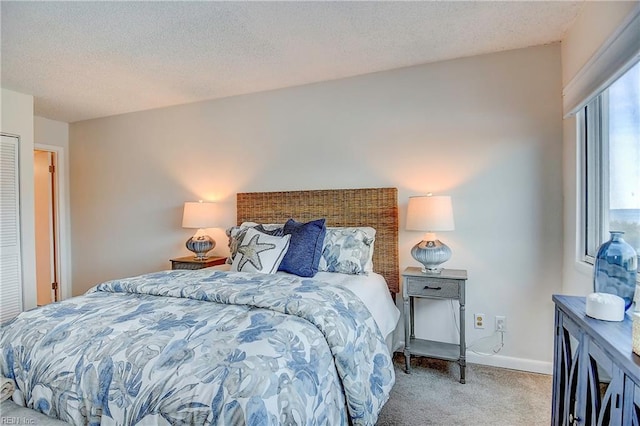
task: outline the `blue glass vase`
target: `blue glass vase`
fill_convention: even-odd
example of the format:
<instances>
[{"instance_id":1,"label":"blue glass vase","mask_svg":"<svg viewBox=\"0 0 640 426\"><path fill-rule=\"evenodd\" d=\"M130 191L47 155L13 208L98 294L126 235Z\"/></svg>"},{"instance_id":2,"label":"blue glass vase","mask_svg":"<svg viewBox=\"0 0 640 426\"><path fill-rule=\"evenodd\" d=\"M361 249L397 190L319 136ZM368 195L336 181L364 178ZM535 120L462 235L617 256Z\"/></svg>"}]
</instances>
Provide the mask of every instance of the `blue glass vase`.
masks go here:
<instances>
[{"instance_id":1,"label":"blue glass vase","mask_svg":"<svg viewBox=\"0 0 640 426\"><path fill-rule=\"evenodd\" d=\"M625 310L629 308L633 302L636 285L637 269L637 255L634 249L621 237L625 232L611 231L611 239L600 246L597 253L594 268L594 288L595 292L607 293L616 295L624 299L625 303Z\"/></svg>"}]
</instances>

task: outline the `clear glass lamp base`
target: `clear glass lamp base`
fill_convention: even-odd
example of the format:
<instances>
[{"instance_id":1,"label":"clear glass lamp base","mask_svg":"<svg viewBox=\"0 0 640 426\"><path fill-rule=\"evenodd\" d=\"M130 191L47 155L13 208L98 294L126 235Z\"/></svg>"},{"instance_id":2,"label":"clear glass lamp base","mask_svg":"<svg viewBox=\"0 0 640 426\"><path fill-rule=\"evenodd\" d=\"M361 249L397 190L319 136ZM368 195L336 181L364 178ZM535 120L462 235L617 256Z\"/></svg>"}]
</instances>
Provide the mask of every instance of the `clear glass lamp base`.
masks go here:
<instances>
[{"instance_id":1,"label":"clear glass lamp base","mask_svg":"<svg viewBox=\"0 0 640 426\"><path fill-rule=\"evenodd\" d=\"M421 269L421 272L425 274L437 274L441 273L443 269L442 267L432 268L426 268L424 265Z\"/></svg>"}]
</instances>

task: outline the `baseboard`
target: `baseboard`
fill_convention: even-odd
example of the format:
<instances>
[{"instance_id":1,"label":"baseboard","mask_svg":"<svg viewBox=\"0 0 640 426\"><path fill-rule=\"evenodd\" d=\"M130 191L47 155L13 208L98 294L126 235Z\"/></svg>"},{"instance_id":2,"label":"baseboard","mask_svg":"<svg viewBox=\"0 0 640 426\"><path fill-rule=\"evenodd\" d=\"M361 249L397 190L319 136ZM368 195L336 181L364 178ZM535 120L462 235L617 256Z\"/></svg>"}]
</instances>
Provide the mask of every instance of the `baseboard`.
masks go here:
<instances>
[{"instance_id":1,"label":"baseboard","mask_svg":"<svg viewBox=\"0 0 640 426\"><path fill-rule=\"evenodd\" d=\"M545 374L552 374L553 363L528 359L503 356L499 355L485 356L480 355L467 351L467 362L470 363L479 364L522 371Z\"/></svg>"},{"instance_id":2,"label":"baseboard","mask_svg":"<svg viewBox=\"0 0 640 426\"><path fill-rule=\"evenodd\" d=\"M529 359L504 356L500 355L479 355L467 349L466 358L466 362L471 363L503 368L535 373L546 374L552 375L553 370L553 363ZM404 340L403 340L396 343L396 347L395 352L403 354Z\"/></svg>"}]
</instances>

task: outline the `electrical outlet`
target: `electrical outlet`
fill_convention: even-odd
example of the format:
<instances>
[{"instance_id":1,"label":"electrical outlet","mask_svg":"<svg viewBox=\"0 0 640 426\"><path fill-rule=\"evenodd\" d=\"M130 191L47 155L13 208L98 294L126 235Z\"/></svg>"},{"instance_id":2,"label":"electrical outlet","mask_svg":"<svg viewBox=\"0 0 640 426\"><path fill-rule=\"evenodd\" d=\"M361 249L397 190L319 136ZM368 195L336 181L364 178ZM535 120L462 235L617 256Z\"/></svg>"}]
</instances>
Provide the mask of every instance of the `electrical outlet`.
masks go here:
<instances>
[{"instance_id":1,"label":"electrical outlet","mask_svg":"<svg viewBox=\"0 0 640 426\"><path fill-rule=\"evenodd\" d=\"M506 322L506 316L496 316L495 319L495 330L498 332L505 332L507 331Z\"/></svg>"},{"instance_id":2,"label":"electrical outlet","mask_svg":"<svg viewBox=\"0 0 640 426\"><path fill-rule=\"evenodd\" d=\"M484 323L485 315L482 313L477 313L475 314L474 315L474 328L479 329L484 329L485 327Z\"/></svg>"}]
</instances>

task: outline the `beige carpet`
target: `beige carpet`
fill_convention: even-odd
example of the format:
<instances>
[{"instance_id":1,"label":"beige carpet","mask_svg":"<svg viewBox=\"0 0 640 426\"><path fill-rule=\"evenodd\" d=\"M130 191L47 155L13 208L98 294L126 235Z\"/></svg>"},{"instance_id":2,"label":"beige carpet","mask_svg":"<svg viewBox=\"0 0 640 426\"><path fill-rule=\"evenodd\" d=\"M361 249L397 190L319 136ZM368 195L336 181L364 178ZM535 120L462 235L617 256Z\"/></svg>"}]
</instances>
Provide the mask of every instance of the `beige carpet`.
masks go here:
<instances>
[{"instance_id":1,"label":"beige carpet","mask_svg":"<svg viewBox=\"0 0 640 426\"><path fill-rule=\"evenodd\" d=\"M383 408L377 426L394 425L402 426L421 425L506 425L549 425L551 417L551 403L552 377L547 375L528 373L473 364L468 364L466 372L466 384L459 384L459 367L454 363L417 357L411 357L412 373L408 375L404 373L404 357L396 353L394 360L396 375L396 383L391 393L390 399Z\"/></svg>"}]
</instances>

